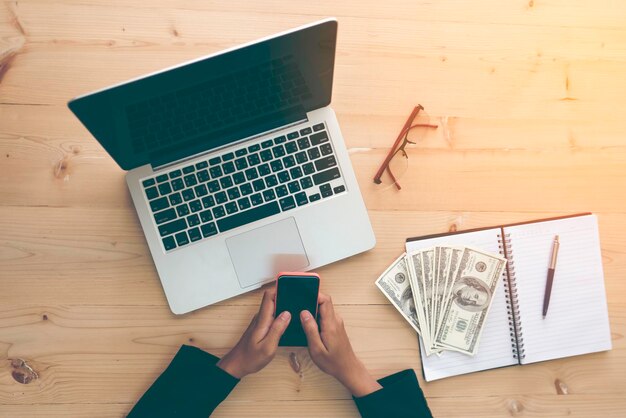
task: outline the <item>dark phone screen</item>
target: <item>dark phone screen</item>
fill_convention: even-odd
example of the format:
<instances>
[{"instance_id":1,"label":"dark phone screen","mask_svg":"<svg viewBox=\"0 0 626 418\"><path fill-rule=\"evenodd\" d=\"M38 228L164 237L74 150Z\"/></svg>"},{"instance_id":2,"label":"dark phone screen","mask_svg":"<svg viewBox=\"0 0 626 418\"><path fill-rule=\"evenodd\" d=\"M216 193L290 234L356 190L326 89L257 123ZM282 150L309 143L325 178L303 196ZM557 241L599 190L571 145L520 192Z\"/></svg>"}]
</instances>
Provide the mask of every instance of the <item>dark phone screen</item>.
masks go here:
<instances>
[{"instance_id":1,"label":"dark phone screen","mask_svg":"<svg viewBox=\"0 0 626 418\"><path fill-rule=\"evenodd\" d=\"M285 311L289 311L292 317L288 327L280 341L279 345L284 346L307 346L307 340L301 325L300 314L301 310L307 310L316 317L319 286L319 278L310 276L280 276L278 280L276 302L276 316Z\"/></svg>"}]
</instances>

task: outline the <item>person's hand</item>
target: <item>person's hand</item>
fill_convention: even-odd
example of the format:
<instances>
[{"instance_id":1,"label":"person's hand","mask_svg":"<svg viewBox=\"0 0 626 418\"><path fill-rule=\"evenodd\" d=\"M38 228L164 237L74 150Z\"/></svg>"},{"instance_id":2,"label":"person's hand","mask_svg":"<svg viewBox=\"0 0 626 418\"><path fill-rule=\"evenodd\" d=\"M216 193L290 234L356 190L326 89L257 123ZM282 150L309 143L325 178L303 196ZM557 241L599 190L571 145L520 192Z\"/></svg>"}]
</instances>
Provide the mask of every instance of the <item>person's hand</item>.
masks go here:
<instances>
[{"instance_id":1,"label":"person's hand","mask_svg":"<svg viewBox=\"0 0 626 418\"><path fill-rule=\"evenodd\" d=\"M290 312L284 311L274 318L275 300L276 293L273 289L265 291L259 311L253 318L250 324L235 347L220 360L216 365L233 376L240 379L246 375L260 371L272 360L276 352L279 340L285 331L291 319Z\"/></svg>"},{"instance_id":2,"label":"person's hand","mask_svg":"<svg viewBox=\"0 0 626 418\"><path fill-rule=\"evenodd\" d=\"M370 375L363 364L354 353L349 340L341 317L335 313L332 302L329 296L319 293L319 309L321 334L318 330L317 324L311 313L305 310L301 312L300 317L308 342L308 349L312 360L321 370L337 379L356 397L361 397L380 389L381 385Z\"/></svg>"}]
</instances>

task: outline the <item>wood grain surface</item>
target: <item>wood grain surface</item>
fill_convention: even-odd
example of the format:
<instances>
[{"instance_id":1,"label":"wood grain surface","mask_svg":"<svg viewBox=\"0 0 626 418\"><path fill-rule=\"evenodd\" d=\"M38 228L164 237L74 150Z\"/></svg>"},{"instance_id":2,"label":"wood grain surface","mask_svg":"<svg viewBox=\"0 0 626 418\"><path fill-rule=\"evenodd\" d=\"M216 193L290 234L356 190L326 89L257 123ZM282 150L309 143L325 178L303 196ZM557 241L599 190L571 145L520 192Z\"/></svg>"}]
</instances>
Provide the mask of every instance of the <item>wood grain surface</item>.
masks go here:
<instances>
[{"instance_id":1,"label":"wood grain surface","mask_svg":"<svg viewBox=\"0 0 626 418\"><path fill-rule=\"evenodd\" d=\"M170 0L29 0L0 2L0 417L123 417L184 342L221 355L233 346L260 302L260 290L178 317L169 311L120 169L67 109L66 101L85 92L328 16L337 16L339 31L333 101L378 241L374 250L320 269L324 292L331 294L344 319L355 350L376 378L420 364L415 334L372 282L401 251L406 237L586 211L598 213L613 346L608 352L450 378L421 385L436 417L622 417L626 408L626 150L626 3L608 0L421 1L241 1L213 2ZM312 364L305 349L283 349L265 370L244 380L215 412L218 417L354 417L359 415L347 391ZM414 104L422 103L438 128L409 148L410 164L399 191L374 185L370 180ZM302 364L302 374L294 373L287 360L293 350Z\"/></svg>"}]
</instances>

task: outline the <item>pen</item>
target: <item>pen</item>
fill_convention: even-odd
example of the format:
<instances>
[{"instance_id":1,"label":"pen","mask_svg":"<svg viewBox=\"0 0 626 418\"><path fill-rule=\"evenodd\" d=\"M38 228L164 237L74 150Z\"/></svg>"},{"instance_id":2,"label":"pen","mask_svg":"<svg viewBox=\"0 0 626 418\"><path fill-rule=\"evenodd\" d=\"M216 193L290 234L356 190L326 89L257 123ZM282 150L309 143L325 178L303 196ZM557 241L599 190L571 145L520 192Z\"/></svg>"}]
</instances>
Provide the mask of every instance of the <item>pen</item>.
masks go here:
<instances>
[{"instance_id":1,"label":"pen","mask_svg":"<svg viewBox=\"0 0 626 418\"><path fill-rule=\"evenodd\" d=\"M552 252L551 257L547 278L544 296L543 309L542 311L543 319L545 319L550 301L551 293L555 271L556 264L559 247L559 237L560 236L556 235L553 242Z\"/></svg>"}]
</instances>

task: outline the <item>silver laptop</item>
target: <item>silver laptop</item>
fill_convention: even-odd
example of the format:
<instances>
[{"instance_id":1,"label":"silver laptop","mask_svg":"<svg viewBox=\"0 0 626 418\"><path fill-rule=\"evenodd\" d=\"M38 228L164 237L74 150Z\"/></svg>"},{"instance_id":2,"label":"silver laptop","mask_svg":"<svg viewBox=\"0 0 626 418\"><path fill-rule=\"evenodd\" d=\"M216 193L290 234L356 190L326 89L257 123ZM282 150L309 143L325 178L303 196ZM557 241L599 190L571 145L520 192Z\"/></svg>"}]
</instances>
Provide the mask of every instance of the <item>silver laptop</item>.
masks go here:
<instances>
[{"instance_id":1,"label":"silver laptop","mask_svg":"<svg viewBox=\"0 0 626 418\"><path fill-rule=\"evenodd\" d=\"M267 38L182 64L73 99L68 106L126 173L127 183L171 310L179 315L257 288L272 280L278 272L310 270L370 249L376 242L335 114L329 106L331 99L337 29L337 20L327 19Z\"/></svg>"}]
</instances>

